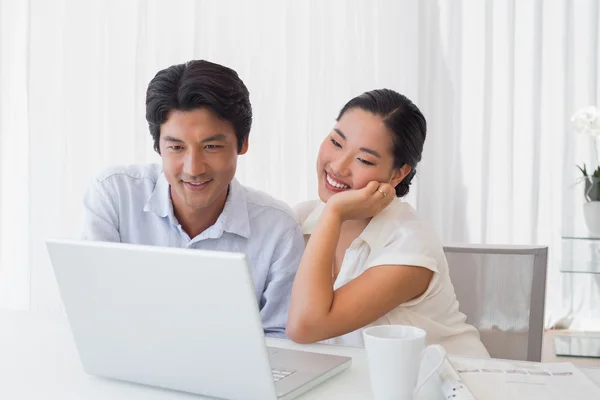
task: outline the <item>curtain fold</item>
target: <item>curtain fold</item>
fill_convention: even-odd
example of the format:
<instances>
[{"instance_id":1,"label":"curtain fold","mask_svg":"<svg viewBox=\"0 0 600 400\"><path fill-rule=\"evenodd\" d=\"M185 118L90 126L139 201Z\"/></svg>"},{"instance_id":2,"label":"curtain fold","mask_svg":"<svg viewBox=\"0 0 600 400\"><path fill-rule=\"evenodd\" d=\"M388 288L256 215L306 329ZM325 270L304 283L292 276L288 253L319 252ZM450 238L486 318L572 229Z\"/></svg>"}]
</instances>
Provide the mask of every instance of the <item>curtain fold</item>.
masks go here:
<instances>
[{"instance_id":1,"label":"curtain fold","mask_svg":"<svg viewBox=\"0 0 600 400\"><path fill-rule=\"evenodd\" d=\"M572 262L562 255L562 236L571 232L586 233L582 217L581 187L574 185L578 178L577 164L597 165L590 138L576 136L569 122L572 112L584 106L598 103L598 26L599 22L598 1L592 0L575 3L561 0L541 1L515 1L453 2L449 1L423 2L420 12L422 46L421 51L420 100L430 122L431 132L419 178L418 207L421 214L429 217L446 242L533 244L550 245L549 278L547 288L547 326L559 325L567 326L578 318L600 320L600 315L596 306L600 291L600 280L592 275L568 275L560 272L561 264Z\"/></svg>"}]
</instances>

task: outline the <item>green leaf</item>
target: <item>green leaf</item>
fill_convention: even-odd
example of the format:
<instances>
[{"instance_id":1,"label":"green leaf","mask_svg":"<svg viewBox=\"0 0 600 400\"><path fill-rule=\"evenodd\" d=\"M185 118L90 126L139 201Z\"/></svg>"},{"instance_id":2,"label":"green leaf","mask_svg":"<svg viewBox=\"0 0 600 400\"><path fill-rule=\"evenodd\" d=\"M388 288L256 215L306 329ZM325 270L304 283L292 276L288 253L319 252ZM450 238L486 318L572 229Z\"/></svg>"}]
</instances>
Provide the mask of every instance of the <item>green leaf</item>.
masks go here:
<instances>
[{"instance_id":1,"label":"green leaf","mask_svg":"<svg viewBox=\"0 0 600 400\"><path fill-rule=\"evenodd\" d=\"M576 166L582 173L586 178L588 176L586 166L584 162L583 167L583 168L577 165ZM599 168L600 170L600 167Z\"/></svg>"}]
</instances>

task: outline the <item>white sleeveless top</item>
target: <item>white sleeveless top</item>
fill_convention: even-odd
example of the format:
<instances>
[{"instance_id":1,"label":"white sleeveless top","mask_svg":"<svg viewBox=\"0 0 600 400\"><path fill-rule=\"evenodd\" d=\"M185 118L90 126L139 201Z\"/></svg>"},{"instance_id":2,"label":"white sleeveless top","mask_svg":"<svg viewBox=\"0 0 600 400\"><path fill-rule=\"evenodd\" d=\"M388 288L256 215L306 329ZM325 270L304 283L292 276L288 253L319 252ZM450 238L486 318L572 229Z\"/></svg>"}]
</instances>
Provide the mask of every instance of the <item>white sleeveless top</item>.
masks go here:
<instances>
[{"instance_id":1,"label":"white sleeveless top","mask_svg":"<svg viewBox=\"0 0 600 400\"><path fill-rule=\"evenodd\" d=\"M409 265L425 267L435 273L427 289L421 296L400 305L369 325L400 324L418 327L427 331L427 344L442 344L450 355L477 357L490 357L480 340L478 331L472 326L466 323L466 316L458 310L459 305L449 275L448 265L441 242L430 226L419 218L412 206L397 198L371 221L346 252L339 273L334 283L335 290L357 277L369 268L380 265ZM306 239L310 236L325 206L320 200L301 203L294 208ZM330 339L324 342L346 346L363 347L362 328L342 336Z\"/></svg>"}]
</instances>

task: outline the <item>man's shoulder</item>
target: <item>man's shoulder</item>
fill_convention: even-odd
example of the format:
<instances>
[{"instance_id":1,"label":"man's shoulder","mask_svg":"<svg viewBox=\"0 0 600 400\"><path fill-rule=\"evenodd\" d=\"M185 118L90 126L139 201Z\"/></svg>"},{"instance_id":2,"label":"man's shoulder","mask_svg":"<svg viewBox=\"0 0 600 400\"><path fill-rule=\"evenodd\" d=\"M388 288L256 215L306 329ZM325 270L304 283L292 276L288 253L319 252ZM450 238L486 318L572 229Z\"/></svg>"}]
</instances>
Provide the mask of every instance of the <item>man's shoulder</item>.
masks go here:
<instances>
[{"instance_id":1,"label":"man's shoulder","mask_svg":"<svg viewBox=\"0 0 600 400\"><path fill-rule=\"evenodd\" d=\"M120 165L107 168L96 176L96 180L101 184L111 182L126 183L141 180L147 180L155 184L162 171L162 167L158 164L131 164L129 165Z\"/></svg>"},{"instance_id":2,"label":"man's shoulder","mask_svg":"<svg viewBox=\"0 0 600 400\"><path fill-rule=\"evenodd\" d=\"M275 198L268 194L258 190L244 186L242 186L245 194L249 215L250 218L255 217L263 219L269 216L285 225L298 225L291 207L284 202Z\"/></svg>"}]
</instances>

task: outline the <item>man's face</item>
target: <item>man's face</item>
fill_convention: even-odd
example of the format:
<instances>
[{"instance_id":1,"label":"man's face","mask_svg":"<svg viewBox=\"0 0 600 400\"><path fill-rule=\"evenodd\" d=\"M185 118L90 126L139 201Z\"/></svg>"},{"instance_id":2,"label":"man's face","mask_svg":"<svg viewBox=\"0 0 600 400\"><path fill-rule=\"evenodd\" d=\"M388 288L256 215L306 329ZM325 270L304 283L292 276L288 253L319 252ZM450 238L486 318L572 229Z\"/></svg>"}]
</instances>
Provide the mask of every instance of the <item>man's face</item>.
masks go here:
<instances>
[{"instance_id":1,"label":"man's face","mask_svg":"<svg viewBox=\"0 0 600 400\"><path fill-rule=\"evenodd\" d=\"M191 213L223 207L227 194L228 187L236 172L238 154L246 153L248 146L247 140L242 146L242 150L238 153L238 144L234 128L229 122L219 118L215 113L208 109L201 108L189 111L172 111L167 120L160 128L160 153L162 157L164 174L171 187L171 196L176 214Z\"/></svg>"}]
</instances>

